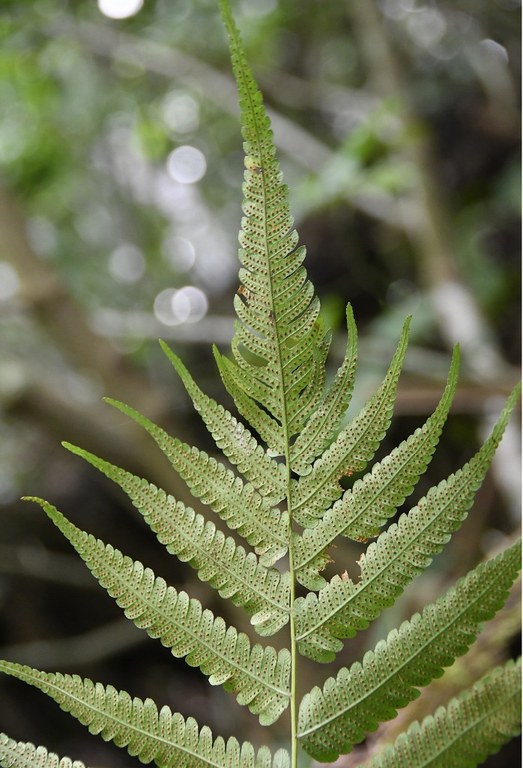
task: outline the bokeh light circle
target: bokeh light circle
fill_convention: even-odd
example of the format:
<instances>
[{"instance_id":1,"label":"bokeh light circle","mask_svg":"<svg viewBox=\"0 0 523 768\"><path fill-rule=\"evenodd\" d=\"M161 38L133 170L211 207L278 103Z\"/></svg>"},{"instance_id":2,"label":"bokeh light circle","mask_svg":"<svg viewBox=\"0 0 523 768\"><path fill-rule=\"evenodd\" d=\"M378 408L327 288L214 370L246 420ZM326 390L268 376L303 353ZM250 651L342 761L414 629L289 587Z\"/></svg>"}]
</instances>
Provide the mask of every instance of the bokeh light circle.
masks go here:
<instances>
[{"instance_id":1,"label":"bokeh light circle","mask_svg":"<svg viewBox=\"0 0 523 768\"><path fill-rule=\"evenodd\" d=\"M101 13L106 16L113 19L125 19L137 14L141 9L143 5L143 0L98 0L98 7Z\"/></svg>"},{"instance_id":2,"label":"bokeh light circle","mask_svg":"<svg viewBox=\"0 0 523 768\"><path fill-rule=\"evenodd\" d=\"M197 182L206 174L207 164L204 154L198 148L188 145L184 145L177 148L170 153L167 159L167 170L171 178L180 183L191 184Z\"/></svg>"}]
</instances>

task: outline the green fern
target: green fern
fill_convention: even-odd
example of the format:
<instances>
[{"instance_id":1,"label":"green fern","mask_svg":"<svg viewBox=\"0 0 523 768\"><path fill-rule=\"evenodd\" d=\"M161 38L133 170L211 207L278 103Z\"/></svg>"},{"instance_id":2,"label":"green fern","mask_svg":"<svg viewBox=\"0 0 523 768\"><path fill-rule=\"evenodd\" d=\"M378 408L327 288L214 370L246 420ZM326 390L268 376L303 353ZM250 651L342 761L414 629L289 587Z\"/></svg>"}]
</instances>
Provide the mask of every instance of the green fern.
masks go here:
<instances>
[{"instance_id":1,"label":"green fern","mask_svg":"<svg viewBox=\"0 0 523 768\"><path fill-rule=\"evenodd\" d=\"M454 351L446 386L434 413L409 437L367 471L390 424L411 321L407 319L384 381L357 415L344 424L354 384L358 337L351 307L347 307L347 340L344 358L330 386L326 387L326 361L331 337L321 324L318 301L303 265L305 250L298 243L262 99L251 73L226 0L220 0L240 99L245 161L243 212L240 236L240 288L234 302L236 317L231 359L214 350L219 373L243 421L201 391L179 358L162 342L162 347L224 458L223 462L173 437L132 408L113 399L108 402L145 428L197 499L212 509L245 546L194 510L148 482L78 447L63 444L103 473L125 492L166 550L194 568L199 578L246 613L257 635L265 638L285 628L288 640L283 650L257 642L111 545L76 527L48 502L35 498L129 620L232 694L267 726L289 711L289 749L254 748L250 743L213 737L210 729L156 704L81 677L41 671L7 661L0 662L0 670L42 690L89 729L148 763L189 768L296 768L300 749L317 760L330 761L346 753L418 695L419 691L469 648L485 622L501 608L520 569L520 542L472 570L433 603L394 630L360 661L341 669L300 698L298 692L299 654L321 663L332 662L346 640L370 625L430 563L466 519L519 396L519 387L512 393L490 437L468 463L427 492L412 508L383 530L424 474L439 441L457 385L459 350ZM519 731L520 664L508 662L427 719L413 725L366 766L474 766ZM82 764L0 735L0 766L81 768ZM336 563L340 574L327 580L323 574L338 536L369 544L358 562L359 578L353 581L345 572L346 563ZM359 475L346 491L340 480Z\"/></svg>"},{"instance_id":2,"label":"green fern","mask_svg":"<svg viewBox=\"0 0 523 768\"><path fill-rule=\"evenodd\" d=\"M48 751L43 747L36 747L32 744L27 742L17 742L9 738L4 734L0 734L0 764L6 768L86 768L83 762L77 760L73 761L66 757L61 758L57 755Z\"/></svg>"},{"instance_id":3,"label":"green fern","mask_svg":"<svg viewBox=\"0 0 523 768\"><path fill-rule=\"evenodd\" d=\"M381 755L361 765L361 768L409 768L413 765L435 768L472 768L498 749L510 737L517 736L520 730L521 706L521 658L515 663L511 661L487 674L470 689L462 692L459 697L452 700L447 707L439 707L435 714L424 719L423 723L414 722L405 733L400 735L394 744L386 748Z\"/></svg>"}]
</instances>

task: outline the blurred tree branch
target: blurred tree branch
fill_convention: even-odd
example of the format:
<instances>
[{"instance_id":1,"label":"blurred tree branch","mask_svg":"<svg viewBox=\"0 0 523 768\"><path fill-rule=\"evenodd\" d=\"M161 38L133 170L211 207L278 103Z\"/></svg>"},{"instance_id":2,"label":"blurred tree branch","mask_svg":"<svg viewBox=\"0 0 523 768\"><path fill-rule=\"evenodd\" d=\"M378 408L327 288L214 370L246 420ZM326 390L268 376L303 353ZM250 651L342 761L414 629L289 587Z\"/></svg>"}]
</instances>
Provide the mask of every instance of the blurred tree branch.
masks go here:
<instances>
[{"instance_id":1,"label":"blurred tree branch","mask_svg":"<svg viewBox=\"0 0 523 768\"><path fill-rule=\"evenodd\" d=\"M152 40L138 38L128 33L117 31L105 25L67 19L61 14L60 21L48 28L47 34L53 37L59 35L75 40L94 54L106 58L124 60L141 65L150 72L181 83L197 92L202 92L205 98L235 117L239 115L236 87L232 76L223 73L199 59L172 46L168 47ZM278 142L281 148L303 167L313 171L322 165L328 158L330 151L328 147L294 122L273 110L269 110L273 126L278 135Z\"/></svg>"},{"instance_id":2,"label":"blurred tree branch","mask_svg":"<svg viewBox=\"0 0 523 768\"><path fill-rule=\"evenodd\" d=\"M46 548L39 546L22 544L18 546L6 545L0 545L0 574L30 577L34 577L59 584L91 589L96 587L96 583L83 564L75 555L69 555L57 552L50 553Z\"/></svg>"},{"instance_id":3,"label":"blurred tree branch","mask_svg":"<svg viewBox=\"0 0 523 768\"><path fill-rule=\"evenodd\" d=\"M386 34L375 0L356 0L347 4L348 11L356 27L356 39L360 41L361 54L366 64L369 78L375 91L383 97L393 94L399 95L403 106L400 117L408 134L415 137L404 151L416 168L417 183L405 206L400 198L398 202L405 233L411 240L419 257L421 285L424 285L433 304L440 332L449 345L460 344L467 373L484 382L512 377L512 373L496 343L495 336L479 306L475 296L457 270L449 213L441 192L439 180L435 169L428 127L422 124L414 110L398 59ZM519 443L514 431L518 428L510 424L507 438L500 446L494 458L493 467L498 476L498 486L508 500L513 514L520 509L520 451L513 449ZM483 417L488 420L488 409Z\"/></svg>"},{"instance_id":4,"label":"blurred tree branch","mask_svg":"<svg viewBox=\"0 0 523 768\"><path fill-rule=\"evenodd\" d=\"M40 325L62 354L67 364L96 384L101 383L102 394L112 394L132 405L153 419L164 419L167 413L168 397L135 368L104 338L93 332L82 309L74 300L54 270L33 251L26 236L24 219L17 205L5 188L0 187L0 258L10 262L16 270L21 283L20 298L25 312ZM164 461L159 461L156 447L141 428L95 398L89 403L89 418L86 418L86 404L66 391L59 372L50 371L46 365L19 359L15 387L4 387L3 399L6 412L49 429L60 438L79 442L85 447L135 471L146 472L150 480L176 493L179 499L188 499L187 489ZM176 424L177 435L184 433L183 424Z\"/></svg>"},{"instance_id":5,"label":"blurred tree branch","mask_svg":"<svg viewBox=\"0 0 523 768\"><path fill-rule=\"evenodd\" d=\"M360 49L374 91L384 97L397 93L403 102L400 117L408 134L417 138L411 141L405 150L416 169L417 185L405 204L399 198L398 203L402 216L400 222L419 254L421 283L426 287L434 305L441 333L451 346L459 342L469 371L485 379L501 375L507 366L495 343L493 332L488 326L475 298L457 271L449 215L435 169L428 128L415 113L398 59L385 33L383 22L374 0L356 0L346 5L356 27L356 39L361 41Z\"/></svg>"},{"instance_id":6,"label":"blurred tree branch","mask_svg":"<svg viewBox=\"0 0 523 768\"><path fill-rule=\"evenodd\" d=\"M13 659L20 663L25 663L37 666L44 669L57 667L64 669L76 668L101 662L118 654L145 643L149 640L148 636L139 629L125 617L107 623L81 634L60 638L18 643L2 647L0 651L3 659Z\"/></svg>"},{"instance_id":7,"label":"blurred tree branch","mask_svg":"<svg viewBox=\"0 0 523 768\"><path fill-rule=\"evenodd\" d=\"M130 34L117 31L105 25L68 20L62 15L61 20L46 30L49 36L64 36L77 41L93 54L113 60L117 58L140 64L148 71L183 84L197 92L202 92L208 100L235 117L238 113L236 89L232 76L226 75L198 59L172 46L168 47L154 41L138 38ZM268 111L275 134L277 146L299 167L315 174L336 157L331 148L304 128L269 106ZM357 194L349 199L357 209L392 226L398 226L398 207L394 198L383 190L377 190L374 194Z\"/></svg>"}]
</instances>

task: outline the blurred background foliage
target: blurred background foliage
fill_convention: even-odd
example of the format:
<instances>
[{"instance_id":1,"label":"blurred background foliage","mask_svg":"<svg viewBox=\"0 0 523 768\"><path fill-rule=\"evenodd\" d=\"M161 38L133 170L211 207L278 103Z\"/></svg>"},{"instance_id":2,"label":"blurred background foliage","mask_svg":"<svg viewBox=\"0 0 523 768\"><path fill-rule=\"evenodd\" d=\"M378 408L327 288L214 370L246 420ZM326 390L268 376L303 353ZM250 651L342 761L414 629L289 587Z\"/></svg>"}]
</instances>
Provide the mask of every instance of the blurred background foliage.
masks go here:
<instances>
[{"instance_id":1,"label":"blurred background foliage","mask_svg":"<svg viewBox=\"0 0 523 768\"><path fill-rule=\"evenodd\" d=\"M0 448L0 655L49 669L75 671L170 705L225 734L239 731L259 744L265 737L238 706L127 624L35 507L17 501L22 493L46 496L75 521L198 596L206 594L190 570L165 557L127 504L108 484L60 447L60 439L74 442L157 482L188 503L190 497L143 435L100 401L105 394L128 402L186 440L213 449L158 347L158 336L169 341L207 392L222 399L209 345L227 346L232 330L232 296L237 286L236 235L240 220L242 158L236 95L215 0L55 0L3 1L0 13L0 421L2 429ZM463 375L443 444L415 496L459 467L474 452L518 376L520 343L519 190L520 0L240 0L233 5L250 60L266 97L297 223L327 321L337 330L330 365L334 371L342 352L344 305L352 301L361 333L361 362L354 409L373 391L388 362L404 315L414 313L413 333L394 422L381 455L416 428L435 405L445 378L452 343L461 342ZM513 424L467 523L431 569L377 627L347 648L345 662L510 536L519 524L519 440ZM0 730L95 764L128 764L125 755L90 736L38 694L1 679ZM517 600L479 648L451 673L445 689L474 678L506 651L519 622ZM227 617L228 606L205 597L205 603ZM437 689L428 696L428 710L439 701ZM347 547L348 561L361 554Z\"/></svg>"}]
</instances>

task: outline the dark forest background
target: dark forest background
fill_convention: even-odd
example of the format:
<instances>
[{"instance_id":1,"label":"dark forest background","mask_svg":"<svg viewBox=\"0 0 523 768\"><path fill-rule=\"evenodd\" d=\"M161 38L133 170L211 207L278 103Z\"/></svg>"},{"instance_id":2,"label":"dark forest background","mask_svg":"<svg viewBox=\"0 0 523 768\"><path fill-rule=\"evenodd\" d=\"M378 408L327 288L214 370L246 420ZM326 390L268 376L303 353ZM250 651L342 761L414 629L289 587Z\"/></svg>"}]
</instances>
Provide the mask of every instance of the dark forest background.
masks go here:
<instances>
[{"instance_id":1,"label":"dark forest background","mask_svg":"<svg viewBox=\"0 0 523 768\"><path fill-rule=\"evenodd\" d=\"M214 450L156 339L164 337L184 360L203 389L225 403L209 347L226 348L231 335L243 162L235 91L218 11L214 0L147 0L137 15L117 20L103 15L93 0L2 1L0 12L0 550L0 656L46 669L75 672L156 700L212 726L215 732L265 743L268 735L227 695L128 624L37 507L18 500L24 494L46 497L80 526L110 542L228 618L231 608L206 590L190 569L166 555L125 499L97 473L61 447L60 440L71 441L149 479L197 507L158 451L134 425L101 401L104 394L125 401L189 442ZM361 335L361 363L352 414L381 380L406 314L414 314L411 343L400 387L395 419L380 456L406 437L434 408L446 378L452 344L461 342L463 356L461 384L439 449L413 500L464 463L485 437L520 371L520 5L519 0L244 0L233 5L253 69L265 94L297 224L327 322L337 330L329 367L335 371L344 347L344 303L352 302ZM514 534L519 527L519 441L515 418L466 524L431 568L371 630L347 646L342 664L360 657L363 650ZM98 766L131 765L128 755L92 736L45 697L13 680L0 680L0 731ZM390 735L481 675L484 669L518 650L519 598L515 594L506 612L488 626L483 641L382 734ZM488 765L519 764L518 745L512 744ZM326 673L305 665L303 690ZM347 547L348 563L361 553ZM355 765L360 757L352 755L342 765Z\"/></svg>"}]
</instances>

